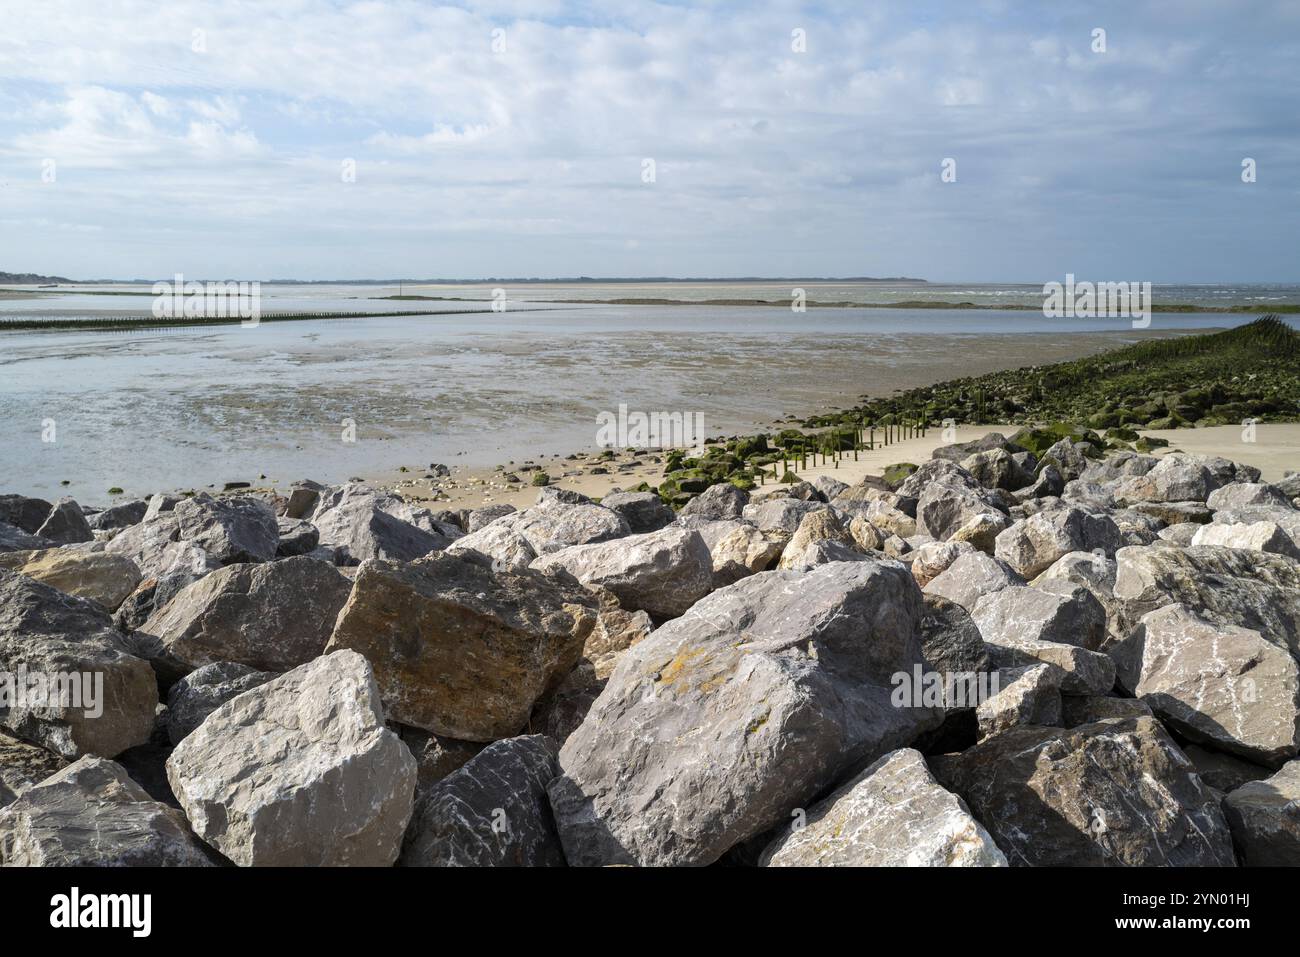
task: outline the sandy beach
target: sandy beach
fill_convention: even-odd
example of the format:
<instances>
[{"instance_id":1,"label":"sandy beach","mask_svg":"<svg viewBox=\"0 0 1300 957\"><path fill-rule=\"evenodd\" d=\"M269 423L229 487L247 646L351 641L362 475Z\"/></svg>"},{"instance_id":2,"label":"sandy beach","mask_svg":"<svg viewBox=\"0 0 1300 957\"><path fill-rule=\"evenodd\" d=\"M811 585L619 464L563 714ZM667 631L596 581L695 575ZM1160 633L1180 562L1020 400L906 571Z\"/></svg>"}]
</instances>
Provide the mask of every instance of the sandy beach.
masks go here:
<instances>
[{"instance_id":1,"label":"sandy beach","mask_svg":"<svg viewBox=\"0 0 1300 957\"><path fill-rule=\"evenodd\" d=\"M410 500L452 509L473 508L489 504L510 504L522 509L535 501L539 489L530 482L538 470L548 473L551 485L596 498L646 482L656 486L663 477L662 452L637 455L621 452L608 461L595 454L544 457L531 462L519 462L492 469L450 468L450 477L430 479L403 473L378 474L370 479L376 485L397 491ZM1279 480L1286 471L1300 469L1300 423L1256 425L1253 441L1244 441L1241 426L1167 430L1143 430L1139 434L1169 440L1169 447L1156 450L1153 454L1162 455L1174 451L1220 456L1259 468L1264 481ZM825 475L853 485L867 475L880 475L888 465L905 462L922 463L941 445L974 440L994 431L1010 437L1019 426L997 423L959 426L946 438L942 429L933 429L923 436L859 452L855 461L851 453L838 463L800 469L799 476L810 481ZM514 474L521 480L515 484L505 479L506 474ZM525 465L537 465L538 469L523 470Z\"/></svg>"}]
</instances>

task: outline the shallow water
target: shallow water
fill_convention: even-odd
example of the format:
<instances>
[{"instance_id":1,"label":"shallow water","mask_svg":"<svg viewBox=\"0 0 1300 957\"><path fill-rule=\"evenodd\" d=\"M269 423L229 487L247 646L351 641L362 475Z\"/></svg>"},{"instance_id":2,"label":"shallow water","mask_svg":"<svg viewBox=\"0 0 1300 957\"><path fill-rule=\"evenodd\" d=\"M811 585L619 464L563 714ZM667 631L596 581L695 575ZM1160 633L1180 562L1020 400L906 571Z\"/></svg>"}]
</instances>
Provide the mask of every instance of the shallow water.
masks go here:
<instances>
[{"instance_id":1,"label":"shallow water","mask_svg":"<svg viewBox=\"0 0 1300 957\"><path fill-rule=\"evenodd\" d=\"M68 493L89 504L108 504L108 488L119 485L130 496L237 480L339 479L438 462L479 466L536 455L595 448L598 414L626 404L630 410L702 413L707 434L730 433L781 417L850 404L859 394L882 394L931 381L1077 356L1141 337L1123 320L1049 320L1036 313L866 309L811 310L799 315L771 307L561 306L546 311L328 320L126 332L0 333L0 491L55 496ZM1250 315L1155 315L1150 332L1219 327L1250 321ZM355 442L344 441L344 422L355 422ZM331 312L340 300L324 299Z\"/></svg>"}]
</instances>

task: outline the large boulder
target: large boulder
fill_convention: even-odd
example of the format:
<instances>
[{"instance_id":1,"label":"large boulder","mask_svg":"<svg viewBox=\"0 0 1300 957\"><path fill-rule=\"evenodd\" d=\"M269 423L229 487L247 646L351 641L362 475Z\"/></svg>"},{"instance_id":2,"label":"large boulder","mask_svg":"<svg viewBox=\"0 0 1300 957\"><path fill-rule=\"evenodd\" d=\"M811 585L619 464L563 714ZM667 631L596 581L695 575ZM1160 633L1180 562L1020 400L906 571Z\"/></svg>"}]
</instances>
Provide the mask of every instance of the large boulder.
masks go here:
<instances>
[{"instance_id":1,"label":"large boulder","mask_svg":"<svg viewBox=\"0 0 1300 957\"><path fill-rule=\"evenodd\" d=\"M600 504L622 516L627 523L631 532L635 534L652 532L672 523L677 518L672 509L667 506L657 494L650 492L620 492L607 495L602 498Z\"/></svg>"},{"instance_id":2,"label":"large boulder","mask_svg":"<svg viewBox=\"0 0 1300 957\"><path fill-rule=\"evenodd\" d=\"M483 528L497 519L517 512L516 506L504 503L485 505L470 511L466 520L464 529L466 533L473 533Z\"/></svg>"},{"instance_id":3,"label":"large boulder","mask_svg":"<svg viewBox=\"0 0 1300 957\"><path fill-rule=\"evenodd\" d=\"M490 745L433 786L418 800L405 840L399 864L403 866L521 867L566 865L565 859L554 827L546 788L558 771L554 743L539 734L501 740Z\"/></svg>"},{"instance_id":4,"label":"large boulder","mask_svg":"<svg viewBox=\"0 0 1300 957\"><path fill-rule=\"evenodd\" d=\"M806 569L824 563L816 560L810 552L818 543L834 543L851 550L856 546L854 539L840 518L832 511L828 509L808 513L802 518L799 525L784 549L777 566L778 570Z\"/></svg>"},{"instance_id":5,"label":"large boulder","mask_svg":"<svg viewBox=\"0 0 1300 957\"><path fill-rule=\"evenodd\" d=\"M1162 457L1157 464L1144 474L1125 476L1116 482L1114 489L1117 500L1129 502L1193 502L1205 503L1212 492L1234 481L1237 475L1237 466L1225 459L1174 452Z\"/></svg>"},{"instance_id":6,"label":"large boulder","mask_svg":"<svg viewBox=\"0 0 1300 957\"><path fill-rule=\"evenodd\" d=\"M327 651L351 648L370 660L389 716L405 724L462 740L493 741L522 731L537 700L573 668L596 621L595 600L573 580L529 571L496 573L472 562L439 553L408 564L377 560L364 563L358 571L350 597L339 614Z\"/></svg>"},{"instance_id":7,"label":"large boulder","mask_svg":"<svg viewBox=\"0 0 1300 957\"><path fill-rule=\"evenodd\" d=\"M604 542L629 535L632 531L626 520L617 511L586 501L569 501L557 496L540 495L537 504L521 512L498 520L509 523L511 528L527 540L538 555L544 555L570 546Z\"/></svg>"},{"instance_id":8,"label":"large boulder","mask_svg":"<svg viewBox=\"0 0 1300 957\"><path fill-rule=\"evenodd\" d=\"M1101 694L1110 690L1115 681L1115 665L1108 656L1094 650L1102 641L1105 623L1104 612L1098 602L1086 589L1061 583L1064 587L1058 592L1036 587L1013 586L980 598L971 614L990 650L994 663L1000 668L1011 668L1039 663L1050 664L1063 671L1062 689L1071 694Z\"/></svg>"},{"instance_id":9,"label":"large boulder","mask_svg":"<svg viewBox=\"0 0 1300 957\"><path fill-rule=\"evenodd\" d=\"M997 501L982 487L969 488L962 485L936 482L925 487L919 498L916 511L916 530L939 540L945 540L958 530L978 516L999 510Z\"/></svg>"},{"instance_id":10,"label":"large boulder","mask_svg":"<svg viewBox=\"0 0 1300 957\"><path fill-rule=\"evenodd\" d=\"M1257 631L1233 625L1211 624L1183 604L1167 605L1143 616L1130 636L1110 653L1116 660L1121 685L1148 704L1155 714L1181 735L1260 763L1277 766L1300 753L1300 667L1287 649L1266 639Z\"/></svg>"},{"instance_id":11,"label":"large boulder","mask_svg":"<svg viewBox=\"0 0 1300 957\"><path fill-rule=\"evenodd\" d=\"M16 526L6 523L0 522L0 554L41 550L57 547L57 543L24 531Z\"/></svg>"},{"instance_id":12,"label":"large boulder","mask_svg":"<svg viewBox=\"0 0 1300 957\"><path fill-rule=\"evenodd\" d=\"M678 526L671 526L654 532L627 536L613 541L573 546L543 556L533 563L534 568L544 572L555 568L563 569L585 584L602 586L616 595L625 609L645 611L657 618L676 618L712 589L713 564L709 549L697 532Z\"/></svg>"},{"instance_id":13,"label":"large boulder","mask_svg":"<svg viewBox=\"0 0 1300 957\"><path fill-rule=\"evenodd\" d=\"M173 745L178 744L201 724L217 708L246 691L260 686L279 676L273 672L255 670L247 666L230 662L217 662L198 668L169 688L164 723L168 738Z\"/></svg>"},{"instance_id":14,"label":"large boulder","mask_svg":"<svg viewBox=\"0 0 1300 957\"><path fill-rule=\"evenodd\" d=\"M0 866L89 867L143 867L212 866L209 857L190 831L182 814L173 808L154 800L115 762L87 755L31 788L6 808L0 809Z\"/></svg>"},{"instance_id":15,"label":"large boulder","mask_svg":"<svg viewBox=\"0 0 1300 957\"><path fill-rule=\"evenodd\" d=\"M942 572L929 581L924 587L925 594L939 596L954 602L970 612L981 597L1011 586L1024 584L1024 579L1004 562L980 552L962 553Z\"/></svg>"},{"instance_id":16,"label":"large boulder","mask_svg":"<svg viewBox=\"0 0 1300 957\"><path fill-rule=\"evenodd\" d=\"M222 564L270 561L275 558L279 540L279 530L274 509L267 502L245 496L217 499L203 493L179 502L171 513L175 521L179 539L196 544Z\"/></svg>"},{"instance_id":17,"label":"large boulder","mask_svg":"<svg viewBox=\"0 0 1300 957\"><path fill-rule=\"evenodd\" d=\"M747 492L728 482L723 482L711 486L683 506L680 513L683 516L691 516L711 520L735 519L740 518L750 498Z\"/></svg>"},{"instance_id":18,"label":"large boulder","mask_svg":"<svg viewBox=\"0 0 1300 957\"><path fill-rule=\"evenodd\" d=\"M232 564L185 587L164 607L153 614L142 626L135 645L143 649L145 641L158 643L152 658L161 669L178 677L194 669L217 662L233 662L266 671L287 671L321 655L332 634L334 623L351 590L351 582L334 567L303 555L266 564Z\"/></svg>"},{"instance_id":19,"label":"large boulder","mask_svg":"<svg viewBox=\"0 0 1300 957\"><path fill-rule=\"evenodd\" d=\"M145 500L131 500L102 510L88 517L87 521L93 531L118 531L143 521L149 503Z\"/></svg>"},{"instance_id":20,"label":"large boulder","mask_svg":"<svg viewBox=\"0 0 1300 957\"><path fill-rule=\"evenodd\" d=\"M1287 496L1284 491L1273 485L1265 483L1234 482L1220 487L1210 493L1206 500L1206 506L1215 511L1248 507L1278 507L1292 511L1291 499L1295 496Z\"/></svg>"},{"instance_id":21,"label":"large boulder","mask_svg":"<svg viewBox=\"0 0 1300 957\"><path fill-rule=\"evenodd\" d=\"M159 692L150 663L130 654L108 615L98 604L74 597L25 576L0 570L0 689L11 700L0 709L0 725L70 760L89 754L111 757L150 739Z\"/></svg>"},{"instance_id":22,"label":"large boulder","mask_svg":"<svg viewBox=\"0 0 1300 957\"><path fill-rule=\"evenodd\" d=\"M326 497L323 493L311 520L318 530L320 545L332 548L340 565L354 566L368 559L410 561L447 547L454 539L431 525L427 530L407 520L414 517L396 498L377 495L364 487L346 486L341 492ZM404 517L392 514L399 511Z\"/></svg>"},{"instance_id":23,"label":"large boulder","mask_svg":"<svg viewBox=\"0 0 1300 957\"><path fill-rule=\"evenodd\" d=\"M1021 468L1010 452L999 447L973 453L960 461L961 467L965 469L985 488L1000 488L1008 492L1017 490L1034 482L1034 474Z\"/></svg>"},{"instance_id":24,"label":"large boulder","mask_svg":"<svg viewBox=\"0 0 1300 957\"><path fill-rule=\"evenodd\" d=\"M919 587L923 587L951 566L961 555L976 551L973 545L964 541L949 541L947 542L930 542L920 545L912 555L911 568L912 574Z\"/></svg>"},{"instance_id":25,"label":"large boulder","mask_svg":"<svg viewBox=\"0 0 1300 957\"><path fill-rule=\"evenodd\" d=\"M1191 546L1219 546L1280 554L1300 561L1300 547L1289 533L1275 522L1261 521L1247 524L1220 524L1216 523L1199 526L1191 540Z\"/></svg>"},{"instance_id":26,"label":"large boulder","mask_svg":"<svg viewBox=\"0 0 1300 957\"><path fill-rule=\"evenodd\" d=\"M1229 793L1222 803L1242 864L1249 866L1300 866L1300 760L1292 760L1269 779L1247 783Z\"/></svg>"},{"instance_id":27,"label":"large boulder","mask_svg":"<svg viewBox=\"0 0 1300 957\"><path fill-rule=\"evenodd\" d=\"M624 653L599 699L560 752L561 775L550 784L550 797L569 864L706 864L719 859L729 848L776 825L837 780L938 724L942 716L934 709L893 707L890 676L920 664L919 628L925 606L905 567L888 560L826 564L806 573L762 572L710 595Z\"/></svg>"},{"instance_id":28,"label":"large boulder","mask_svg":"<svg viewBox=\"0 0 1300 957\"><path fill-rule=\"evenodd\" d=\"M465 557L486 567L500 570L515 571L529 567L538 556L531 543L515 529L509 517L474 529L451 543L445 550L446 554Z\"/></svg>"},{"instance_id":29,"label":"large boulder","mask_svg":"<svg viewBox=\"0 0 1300 957\"><path fill-rule=\"evenodd\" d=\"M735 520L693 522L687 526L697 531L710 551L713 574L713 587L723 587L751 574L769 569L780 556L787 538L783 532L762 531L750 524Z\"/></svg>"},{"instance_id":30,"label":"large boulder","mask_svg":"<svg viewBox=\"0 0 1300 957\"><path fill-rule=\"evenodd\" d=\"M395 863L412 810L417 766L409 750L385 724L377 686L364 657L345 651L324 656L224 703L175 748L167 762L168 779L196 834L237 864L247 866L387 866Z\"/></svg>"},{"instance_id":31,"label":"large boulder","mask_svg":"<svg viewBox=\"0 0 1300 957\"><path fill-rule=\"evenodd\" d=\"M1100 550L1110 556L1123 545L1121 534L1114 521L1107 515L1075 507L1064 507L1037 513L1013 524L996 537L994 554L1026 579L1035 577L1064 555L1071 552Z\"/></svg>"},{"instance_id":32,"label":"large boulder","mask_svg":"<svg viewBox=\"0 0 1300 957\"><path fill-rule=\"evenodd\" d=\"M762 502L746 505L743 511L742 519L764 531L783 531L792 536L806 514L813 512L830 510L830 506L820 501L809 501L793 498L777 498Z\"/></svg>"},{"instance_id":33,"label":"large boulder","mask_svg":"<svg viewBox=\"0 0 1300 957\"><path fill-rule=\"evenodd\" d=\"M1070 729L1023 725L996 734L957 756L945 756L935 767L940 782L959 793L990 831L1012 866L1233 866L1232 840L1216 794L1202 783L1194 768L1154 718L1111 719Z\"/></svg>"},{"instance_id":34,"label":"large boulder","mask_svg":"<svg viewBox=\"0 0 1300 957\"><path fill-rule=\"evenodd\" d=\"M986 830L971 815L964 802L937 783L919 752L902 748L884 756L808 811L807 821L776 838L763 853L760 864L771 867L838 866L870 867L903 866L936 867L1007 866L1006 859Z\"/></svg>"},{"instance_id":35,"label":"large boulder","mask_svg":"<svg viewBox=\"0 0 1300 957\"><path fill-rule=\"evenodd\" d=\"M1212 546L1181 548L1162 544L1152 546L1123 548L1116 553L1117 568L1113 595L1122 605L1122 620L1131 628L1146 614L1165 605L1183 603L1211 622L1251 629L1300 656L1300 562L1275 554Z\"/></svg>"},{"instance_id":36,"label":"large boulder","mask_svg":"<svg viewBox=\"0 0 1300 957\"><path fill-rule=\"evenodd\" d=\"M94 601L109 612L115 611L137 586L141 577L140 569L130 558L105 551L101 545L90 548L62 548L12 553L0 557L0 565L52 586L68 594Z\"/></svg>"},{"instance_id":37,"label":"large boulder","mask_svg":"<svg viewBox=\"0 0 1300 957\"><path fill-rule=\"evenodd\" d=\"M68 763L51 752L0 732L0 808L7 806L29 789L63 768Z\"/></svg>"},{"instance_id":38,"label":"large boulder","mask_svg":"<svg viewBox=\"0 0 1300 957\"><path fill-rule=\"evenodd\" d=\"M35 535L50 513L53 507L50 502L37 498L14 494L2 494L0 498L0 522L17 528L30 535Z\"/></svg>"},{"instance_id":39,"label":"large boulder","mask_svg":"<svg viewBox=\"0 0 1300 957\"><path fill-rule=\"evenodd\" d=\"M115 617L120 627L129 632L140 628L154 612L166 606L182 589L222 567L219 562L198 546L188 542L173 541L163 544L159 551L149 556L150 567L136 587L119 606ZM108 546L109 552L118 539L114 539Z\"/></svg>"},{"instance_id":40,"label":"large boulder","mask_svg":"<svg viewBox=\"0 0 1300 957\"><path fill-rule=\"evenodd\" d=\"M52 507L48 516L34 534L61 545L89 542L94 540L94 534L79 504L71 498L65 497L58 500Z\"/></svg>"}]
</instances>

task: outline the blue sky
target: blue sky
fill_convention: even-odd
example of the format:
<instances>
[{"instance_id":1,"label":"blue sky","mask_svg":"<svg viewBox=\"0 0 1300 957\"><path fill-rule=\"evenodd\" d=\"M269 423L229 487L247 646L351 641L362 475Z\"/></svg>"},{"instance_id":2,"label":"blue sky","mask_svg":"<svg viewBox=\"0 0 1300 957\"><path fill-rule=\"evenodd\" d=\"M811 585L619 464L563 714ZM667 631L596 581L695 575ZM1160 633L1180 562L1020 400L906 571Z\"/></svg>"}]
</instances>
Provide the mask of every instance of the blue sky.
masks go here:
<instances>
[{"instance_id":1,"label":"blue sky","mask_svg":"<svg viewBox=\"0 0 1300 957\"><path fill-rule=\"evenodd\" d=\"M13 6L0 39L0 270L111 278L187 276L253 278L725 275L914 275L934 280L1039 282L1064 276L1159 281L1300 281L1300 1L1265 2L953 3L474 3L456 7L420 2L115 2L51 0ZM1241 182L1243 158L1256 160L1257 182ZM941 182L943 159L956 160L956 182ZM1094 52L1093 29L1105 29L1106 52ZM806 49L793 49L793 30L804 30ZM645 160L654 160L654 182L643 181Z\"/></svg>"}]
</instances>

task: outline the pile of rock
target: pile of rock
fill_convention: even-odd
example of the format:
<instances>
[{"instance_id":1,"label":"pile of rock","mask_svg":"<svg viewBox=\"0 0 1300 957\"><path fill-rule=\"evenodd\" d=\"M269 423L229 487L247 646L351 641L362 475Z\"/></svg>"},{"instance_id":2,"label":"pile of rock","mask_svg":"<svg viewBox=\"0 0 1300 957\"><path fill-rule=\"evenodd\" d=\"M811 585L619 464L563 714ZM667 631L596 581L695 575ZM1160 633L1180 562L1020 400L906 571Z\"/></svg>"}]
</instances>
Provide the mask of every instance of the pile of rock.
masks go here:
<instances>
[{"instance_id":1,"label":"pile of rock","mask_svg":"<svg viewBox=\"0 0 1300 957\"><path fill-rule=\"evenodd\" d=\"M76 504L0 495L0 725L0 864L297 865L918 865L922 866L1300 864L1300 478L1261 484L1257 471L1220 458L1110 454L1066 438L1040 457L995 433L971 445L947 447L900 482L799 483L752 495L729 484L714 485L675 514L652 493L617 493L598 503L548 486L532 507L435 513L365 486L300 484L283 497L157 497L88 514ZM31 675L78 675L84 700L32 700Z\"/></svg>"}]
</instances>

